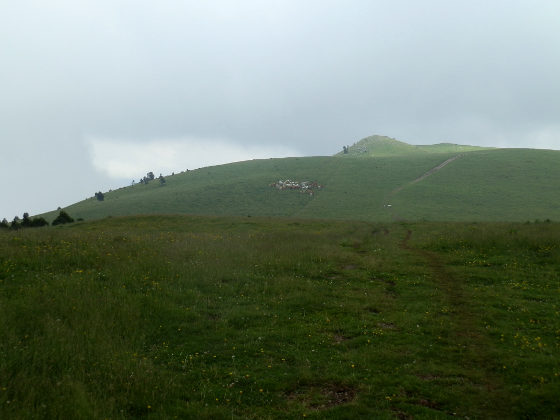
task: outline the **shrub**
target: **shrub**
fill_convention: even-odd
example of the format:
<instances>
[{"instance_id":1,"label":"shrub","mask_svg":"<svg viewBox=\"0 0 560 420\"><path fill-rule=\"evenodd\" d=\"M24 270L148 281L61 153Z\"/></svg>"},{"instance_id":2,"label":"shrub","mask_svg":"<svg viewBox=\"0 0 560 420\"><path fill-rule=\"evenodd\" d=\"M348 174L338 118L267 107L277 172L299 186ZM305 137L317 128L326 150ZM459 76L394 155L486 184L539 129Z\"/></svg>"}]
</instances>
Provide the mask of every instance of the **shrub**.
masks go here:
<instances>
[{"instance_id":1,"label":"shrub","mask_svg":"<svg viewBox=\"0 0 560 420\"><path fill-rule=\"evenodd\" d=\"M29 213L25 212L23 215L23 218L21 224L22 227L30 227L32 226L32 222L29 216Z\"/></svg>"},{"instance_id":2,"label":"shrub","mask_svg":"<svg viewBox=\"0 0 560 420\"><path fill-rule=\"evenodd\" d=\"M68 215L65 211L61 210L58 216L53 220L52 224L53 226L61 224L71 223L74 222L74 219Z\"/></svg>"},{"instance_id":3,"label":"shrub","mask_svg":"<svg viewBox=\"0 0 560 420\"><path fill-rule=\"evenodd\" d=\"M33 218L31 222L31 227L37 227L48 226L49 224L44 218L40 217L36 218Z\"/></svg>"},{"instance_id":4,"label":"shrub","mask_svg":"<svg viewBox=\"0 0 560 420\"><path fill-rule=\"evenodd\" d=\"M21 228L21 225L20 220L18 216L15 216L10 226L12 230L13 229L16 230Z\"/></svg>"}]
</instances>

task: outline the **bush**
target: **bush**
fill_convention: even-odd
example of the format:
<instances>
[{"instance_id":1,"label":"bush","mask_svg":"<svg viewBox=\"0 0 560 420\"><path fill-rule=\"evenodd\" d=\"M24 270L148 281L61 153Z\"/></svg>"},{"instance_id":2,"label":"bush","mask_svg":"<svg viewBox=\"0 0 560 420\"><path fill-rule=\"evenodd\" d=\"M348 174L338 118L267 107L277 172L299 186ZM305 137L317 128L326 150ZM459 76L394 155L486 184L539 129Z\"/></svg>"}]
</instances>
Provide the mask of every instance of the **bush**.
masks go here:
<instances>
[{"instance_id":1,"label":"bush","mask_svg":"<svg viewBox=\"0 0 560 420\"><path fill-rule=\"evenodd\" d=\"M12 230L13 229L16 230L21 228L21 225L20 220L18 216L15 216L10 226Z\"/></svg>"},{"instance_id":2,"label":"bush","mask_svg":"<svg viewBox=\"0 0 560 420\"><path fill-rule=\"evenodd\" d=\"M30 227L32 226L32 222L29 216L29 212L28 214L27 212L23 214L23 219L21 223L21 226L24 227Z\"/></svg>"},{"instance_id":3,"label":"bush","mask_svg":"<svg viewBox=\"0 0 560 420\"><path fill-rule=\"evenodd\" d=\"M71 223L74 222L74 219L68 215L65 211L61 210L59 214L54 220L52 223L53 226L61 224Z\"/></svg>"},{"instance_id":4,"label":"bush","mask_svg":"<svg viewBox=\"0 0 560 420\"><path fill-rule=\"evenodd\" d=\"M33 218L31 222L31 227L37 227L48 226L49 224L44 218L40 217L36 218Z\"/></svg>"}]
</instances>

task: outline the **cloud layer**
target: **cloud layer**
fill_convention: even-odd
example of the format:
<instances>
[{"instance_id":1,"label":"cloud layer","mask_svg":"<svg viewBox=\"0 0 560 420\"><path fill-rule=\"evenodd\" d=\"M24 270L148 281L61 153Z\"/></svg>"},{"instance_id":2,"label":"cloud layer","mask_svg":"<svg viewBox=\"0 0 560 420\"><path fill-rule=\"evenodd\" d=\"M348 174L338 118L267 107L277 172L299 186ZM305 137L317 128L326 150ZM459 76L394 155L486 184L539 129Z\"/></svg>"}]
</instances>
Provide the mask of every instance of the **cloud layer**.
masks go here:
<instances>
[{"instance_id":1,"label":"cloud layer","mask_svg":"<svg viewBox=\"0 0 560 420\"><path fill-rule=\"evenodd\" d=\"M109 159L103 150L112 147L117 155L150 149L150 156L188 166L204 166L206 153L186 153L179 144L194 140L192 151L208 147L217 139L228 139L233 160L254 155L259 148L274 152L278 146L307 155L331 155L345 145L372 134L388 135L413 144L447 142L514 147L539 147L559 149L560 75L560 3L556 0L474 0L468 1L418 0L318 0L160 1L105 0L21 0L3 3L0 15L0 165L11 181L5 183L0 216L28 211L32 213L71 203L109 184L114 174L131 174L136 169L130 160ZM160 147L149 148L158 139L172 139L180 159L161 155ZM91 147L91 138L106 146ZM185 160L192 155L201 159L198 163ZM136 145L121 152L122 143ZM155 169L155 162L140 162Z\"/></svg>"},{"instance_id":2,"label":"cloud layer","mask_svg":"<svg viewBox=\"0 0 560 420\"><path fill-rule=\"evenodd\" d=\"M102 139L90 139L89 143L93 165L95 169L114 179L138 180L149 171L165 174L232 162L273 157L301 156L298 152L282 146L265 145L261 146L246 146L222 140L210 139L191 139L162 140L138 143L129 141L121 141Z\"/></svg>"}]
</instances>

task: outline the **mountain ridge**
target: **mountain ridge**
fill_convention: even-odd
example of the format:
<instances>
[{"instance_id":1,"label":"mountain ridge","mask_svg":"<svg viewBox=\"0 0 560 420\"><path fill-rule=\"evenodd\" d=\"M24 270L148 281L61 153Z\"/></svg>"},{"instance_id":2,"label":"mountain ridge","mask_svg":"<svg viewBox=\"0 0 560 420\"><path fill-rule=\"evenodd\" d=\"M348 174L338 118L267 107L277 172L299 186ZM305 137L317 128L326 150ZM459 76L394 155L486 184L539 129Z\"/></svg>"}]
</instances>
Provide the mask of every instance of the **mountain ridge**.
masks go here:
<instances>
[{"instance_id":1,"label":"mountain ridge","mask_svg":"<svg viewBox=\"0 0 560 420\"><path fill-rule=\"evenodd\" d=\"M465 152L486 150L495 149L488 147L454 144L455 143L441 143L429 145L413 145L403 142L391 137L379 135L373 135L364 138L356 142L351 146L347 146L347 152L342 151L336 154L336 156L346 155L351 156L389 156L416 153L436 153Z\"/></svg>"},{"instance_id":2,"label":"mountain ridge","mask_svg":"<svg viewBox=\"0 0 560 420\"><path fill-rule=\"evenodd\" d=\"M104 202L92 197L64 208L75 218L96 219L112 216L147 214L182 214L228 216L290 217L376 221L407 220L458 221L522 221L540 219L560 220L560 196L557 190L560 183L560 151L528 149L505 149L445 144L426 146L413 146L385 136L370 136L349 147L349 152L328 156L260 159L202 168L165 177L167 182L161 186L157 180L104 193ZM321 185L321 189L313 191L302 188L278 188L279 182L289 181L295 185ZM367 153L352 153L356 148L370 146ZM54 211L42 215L51 221L58 212ZM446 160L451 162L436 171Z\"/></svg>"}]
</instances>

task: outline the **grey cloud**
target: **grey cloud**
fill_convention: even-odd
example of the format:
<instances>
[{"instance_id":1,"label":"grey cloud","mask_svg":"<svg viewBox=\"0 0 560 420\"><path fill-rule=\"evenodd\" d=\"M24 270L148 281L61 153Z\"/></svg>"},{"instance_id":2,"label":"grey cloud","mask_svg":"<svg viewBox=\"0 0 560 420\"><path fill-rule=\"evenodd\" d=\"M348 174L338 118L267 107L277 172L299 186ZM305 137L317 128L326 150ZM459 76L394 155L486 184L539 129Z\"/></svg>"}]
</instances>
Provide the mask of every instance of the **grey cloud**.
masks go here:
<instances>
[{"instance_id":1,"label":"grey cloud","mask_svg":"<svg viewBox=\"0 0 560 420\"><path fill-rule=\"evenodd\" d=\"M560 4L555 1L410 1L211 1L207 2L67 1L48 3L24 0L3 5L0 21L0 145L15 156L0 159L4 171L15 175L9 201L0 203L0 216L52 206L54 202L42 197L58 196L56 203L81 200L84 191L93 191L111 183L92 168L84 138L91 136L141 142L181 137L224 138L244 145L281 144L305 154L332 154L344 145L376 132L418 144L446 141L514 147L532 147L531 138L542 132L540 147L560 148L557 118L560 112L560 31ZM71 172L73 183L57 184L51 181ZM27 176L40 181L25 189L19 182Z\"/></svg>"}]
</instances>

